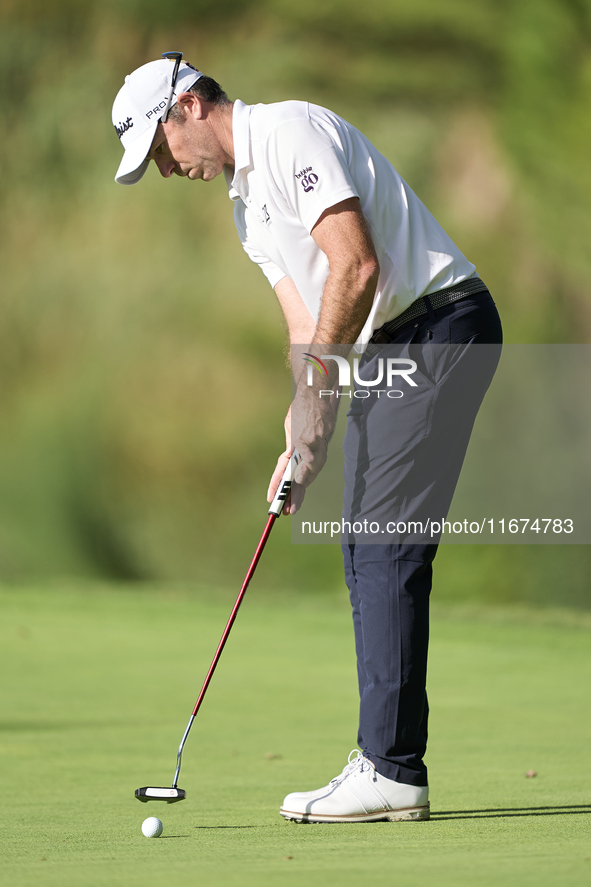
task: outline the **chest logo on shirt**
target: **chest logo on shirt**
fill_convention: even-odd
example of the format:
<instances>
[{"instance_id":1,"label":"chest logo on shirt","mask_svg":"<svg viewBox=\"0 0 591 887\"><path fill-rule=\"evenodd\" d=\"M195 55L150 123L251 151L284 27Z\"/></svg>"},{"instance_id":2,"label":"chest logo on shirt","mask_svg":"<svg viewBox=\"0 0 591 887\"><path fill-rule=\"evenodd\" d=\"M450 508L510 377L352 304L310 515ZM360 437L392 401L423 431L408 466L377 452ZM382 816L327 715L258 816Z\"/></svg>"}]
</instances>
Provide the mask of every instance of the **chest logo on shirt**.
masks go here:
<instances>
[{"instance_id":1,"label":"chest logo on shirt","mask_svg":"<svg viewBox=\"0 0 591 887\"><path fill-rule=\"evenodd\" d=\"M314 190L314 186L319 181L318 176L312 171L312 167L308 167L295 174L296 178L300 183L306 193Z\"/></svg>"},{"instance_id":2,"label":"chest logo on shirt","mask_svg":"<svg viewBox=\"0 0 591 887\"><path fill-rule=\"evenodd\" d=\"M267 206L265 203L261 208L262 214L262 216L264 223L268 225L270 221L270 215L268 211Z\"/></svg>"}]
</instances>

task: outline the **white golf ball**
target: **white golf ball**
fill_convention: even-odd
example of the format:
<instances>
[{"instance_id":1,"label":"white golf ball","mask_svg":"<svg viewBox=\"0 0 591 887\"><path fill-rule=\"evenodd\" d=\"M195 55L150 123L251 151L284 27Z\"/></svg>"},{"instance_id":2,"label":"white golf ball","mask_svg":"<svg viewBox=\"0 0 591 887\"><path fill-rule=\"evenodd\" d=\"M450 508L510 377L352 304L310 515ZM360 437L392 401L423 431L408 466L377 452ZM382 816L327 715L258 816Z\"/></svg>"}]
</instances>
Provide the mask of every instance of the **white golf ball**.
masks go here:
<instances>
[{"instance_id":1,"label":"white golf ball","mask_svg":"<svg viewBox=\"0 0 591 887\"><path fill-rule=\"evenodd\" d=\"M163 823L156 817L150 817L145 819L141 827L143 835L148 838L153 838L160 837L163 831Z\"/></svg>"}]
</instances>

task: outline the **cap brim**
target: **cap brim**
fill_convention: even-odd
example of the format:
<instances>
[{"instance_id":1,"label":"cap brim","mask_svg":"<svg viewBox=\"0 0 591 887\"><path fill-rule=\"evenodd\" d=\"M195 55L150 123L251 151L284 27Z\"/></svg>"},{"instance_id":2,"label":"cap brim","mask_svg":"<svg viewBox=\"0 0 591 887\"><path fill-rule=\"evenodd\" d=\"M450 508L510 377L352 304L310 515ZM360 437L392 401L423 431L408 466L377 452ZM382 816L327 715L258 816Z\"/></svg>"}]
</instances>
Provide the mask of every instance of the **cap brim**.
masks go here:
<instances>
[{"instance_id":1,"label":"cap brim","mask_svg":"<svg viewBox=\"0 0 591 887\"><path fill-rule=\"evenodd\" d=\"M151 146L159 122L155 120L153 126L151 126L136 139L126 150L116 174L115 179L116 183L127 185L132 185L140 181L149 166L149 159L146 158Z\"/></svg>"}]
</instances>

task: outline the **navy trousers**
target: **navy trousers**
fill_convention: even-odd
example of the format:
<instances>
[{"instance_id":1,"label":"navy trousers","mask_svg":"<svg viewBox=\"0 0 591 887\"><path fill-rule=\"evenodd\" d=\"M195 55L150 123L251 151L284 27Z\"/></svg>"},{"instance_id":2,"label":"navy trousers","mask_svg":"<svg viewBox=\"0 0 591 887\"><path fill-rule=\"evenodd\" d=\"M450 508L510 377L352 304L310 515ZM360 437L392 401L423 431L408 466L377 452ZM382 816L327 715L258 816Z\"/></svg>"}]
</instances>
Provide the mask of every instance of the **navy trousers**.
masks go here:
<instances>
[{"instance_id":1,"label":"navy trousers","mask_svg":"<svg viewBox=\"0 0 591 887\"><path fill-rule=\"evenodd\" d=\"M497 311L489 293L481 293L432 311L424 318L410 322L397 330L391 346L416 358L421 385L403 400L376 396L353 401L344 442L345 464L344 520L396 520L446 516L479 407L496 368L503 336ZM345 571L353 612L360 698L358 745L383 776L404 783L421 786L427 784L427 770L423 760L426 748L428 712L426 685L432 564L438 544L386 536L387 544L361 536L342 543ZM362 360L359 374L365 379L376 379L378 353Z\"/></svg>"}]
</instances>

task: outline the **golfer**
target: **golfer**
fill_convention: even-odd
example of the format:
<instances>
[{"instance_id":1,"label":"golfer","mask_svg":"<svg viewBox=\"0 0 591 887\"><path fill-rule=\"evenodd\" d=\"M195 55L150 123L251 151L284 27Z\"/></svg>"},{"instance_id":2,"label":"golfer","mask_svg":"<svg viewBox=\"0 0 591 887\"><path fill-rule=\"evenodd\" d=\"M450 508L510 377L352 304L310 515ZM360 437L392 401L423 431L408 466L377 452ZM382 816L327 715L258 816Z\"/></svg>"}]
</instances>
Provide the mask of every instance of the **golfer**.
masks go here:
<instances>
[{"instance_id":1,"label":"golfer","mask_svg":"<svg viewBox=\"0 0 591 887\"><path fill-rule=\"evenodd\" d=\"M470 264L392 166L356 128L327 109L301 101L251 105L229 100L217 82L182 60L180 52L167 54L129 74L113 105L113 123L125 152L115 179L122 184L137 184L153 160L162 176L206 181L225 175L239 238L249 258L259 265L280 302L292 344L307 344L308 356L344 355L352 345L362 354L356 382L379 379L387 361L381 349L403 363L409 390L398 397L384 383L382 396L367 383L364 396L351 398L345 442L344 518L352 517L360 527L367 518L405 520L430 511L435 501L445 516L458 476L476 413L496 366L501 339L500 321L490 294ZM279 812L288 820L318 822L429 819L427 770L423 760L427 741L426 683L429 597L437 539L386 534L379 541L351 532L342 537L345 571L353 609L360 696L359 747L339 775L321 789L288 794ZM324 466L340 400L339 360L323 360L326 375L293 366L297 389L286 419L286 450L280 457L268 491L271 498L295 446L302 457L285 513L296 513L307 487ZM475 365L476 342L493 347L493 358Z\"/></svg>"}]
</instances>

